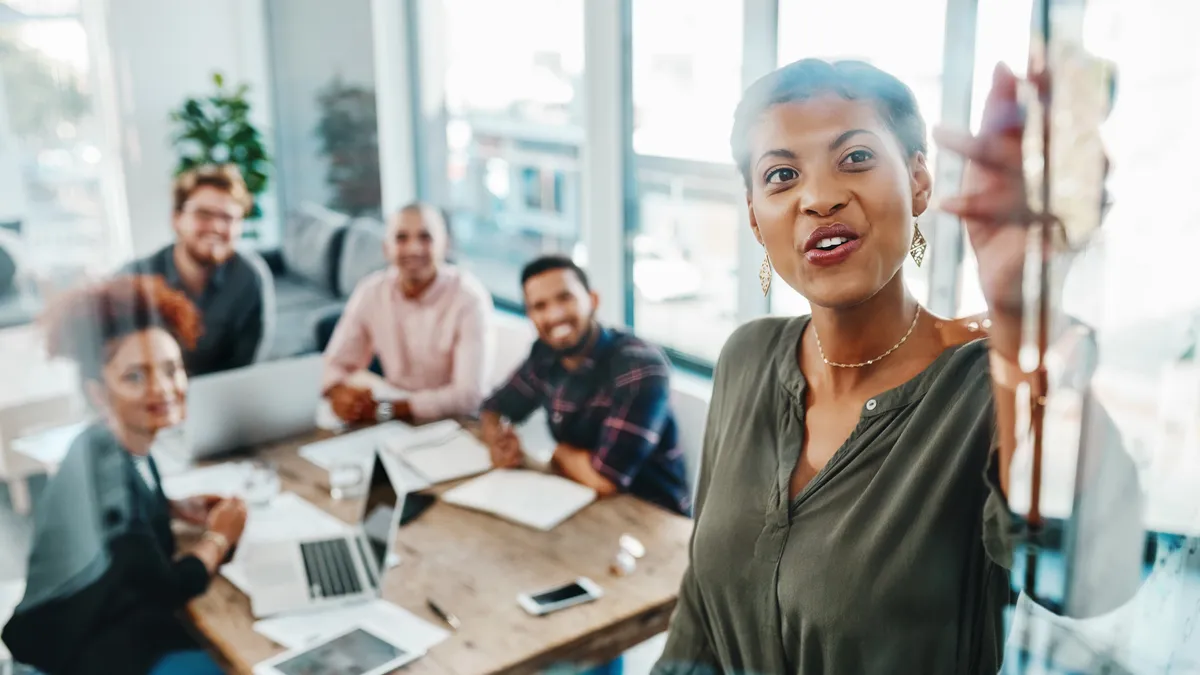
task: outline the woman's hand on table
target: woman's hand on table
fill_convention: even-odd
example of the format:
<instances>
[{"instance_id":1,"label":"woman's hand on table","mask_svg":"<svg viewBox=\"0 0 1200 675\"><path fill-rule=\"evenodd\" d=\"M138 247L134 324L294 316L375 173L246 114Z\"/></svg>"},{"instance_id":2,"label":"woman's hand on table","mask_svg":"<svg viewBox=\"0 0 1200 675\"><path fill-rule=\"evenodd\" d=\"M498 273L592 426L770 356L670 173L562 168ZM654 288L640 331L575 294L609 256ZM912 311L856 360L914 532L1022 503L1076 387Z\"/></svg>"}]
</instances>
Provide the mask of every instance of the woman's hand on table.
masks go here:
<instances>
[{"instance_id":1,"label":"woman's hand on table","mask_svg":"<svg viewBox=\"0 0 1200 675\"><path fill-rule=\"evenodd\" d=\"M205 494L194 496L179 500L171 501L171 507L172 515L176 518L192 525L203 526L207 523L210 513L215 506L221 502L224 498L218 495Z\"/></svg>"},{"instance_id":2,"label":"woman's hand on table","mask_svg":"<svg viewBox=\"0 0 1200 675\"><path fill-rule=\"evenodd\" d=\"M206 530L199 543L192 549L191 554L202 562L210 574L215 574L218 568L225 562L243 534L247 516L246 506L239 498L222 499L212 507L206 520Z\"/></svg>"},{"instance_id":3,"label":"woman's hand on table","mask_svg":"<svg viewBox=\"0 0 1200 675\"><path fill-rule=\"evenodd\" d=\"M247 516L247 508L241 499L233 498L223 500L212 509L207 520L207 530L224 538L231 547L236 545L242 536L245 527Z\"/></svg>"}]
</instances>

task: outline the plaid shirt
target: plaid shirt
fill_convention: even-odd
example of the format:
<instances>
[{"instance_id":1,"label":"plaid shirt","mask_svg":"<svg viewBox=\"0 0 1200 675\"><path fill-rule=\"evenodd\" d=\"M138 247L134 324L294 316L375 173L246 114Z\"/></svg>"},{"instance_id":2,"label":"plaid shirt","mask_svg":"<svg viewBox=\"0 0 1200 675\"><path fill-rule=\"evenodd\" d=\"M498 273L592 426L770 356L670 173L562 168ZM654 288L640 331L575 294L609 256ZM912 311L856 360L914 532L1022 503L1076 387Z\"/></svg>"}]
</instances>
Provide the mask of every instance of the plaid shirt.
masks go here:
<instances>
[{"instance_id":1,"label":"plaid shirt","mask_svg":"<svg viewBox=\"0 0 1200 675\"><path fill-rule=\"evenodd\" d=\"M660 350L635 337L615 330L602 328L593 350L575 371L566 371L553 351L541 341L536 342L529 357L500 389L484 403L484 409L520 423L540 406L546 410L552 435L557 442L591 451L593 468L621 489L676 512L690 514L691 505L681 449L677 444L677 427L669 405L669 364Z\"/></svg>"}]
</instances>

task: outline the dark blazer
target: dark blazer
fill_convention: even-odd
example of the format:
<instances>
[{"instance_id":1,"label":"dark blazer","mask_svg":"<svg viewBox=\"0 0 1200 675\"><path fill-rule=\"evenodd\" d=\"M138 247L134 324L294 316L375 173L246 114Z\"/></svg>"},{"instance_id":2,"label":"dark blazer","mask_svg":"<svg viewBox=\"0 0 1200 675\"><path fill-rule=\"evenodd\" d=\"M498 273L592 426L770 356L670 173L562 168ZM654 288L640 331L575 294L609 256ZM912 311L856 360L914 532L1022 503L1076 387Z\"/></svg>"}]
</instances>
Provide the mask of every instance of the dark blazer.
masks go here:
<instances>
[{"instance_id":1,"label":"dark blazer","mask_svg":"<svg viewBox=\"0 0 1200 675\"><path fill-rule=\"evenodd\" d=\"M74 442L58 473L50 480L35 512L35 530L25 595L1 636L16 660L52 675L66 674L145 675L166 653L198 648L179 615L188 601L206 591L210 577L204 564L193 555L175 559L176 547L170 524L169 503L160 486L156 466L149 460L156 487L148 487L130 456L106 428L98 424L87 428Z\"/></svg>"}]
</instances>

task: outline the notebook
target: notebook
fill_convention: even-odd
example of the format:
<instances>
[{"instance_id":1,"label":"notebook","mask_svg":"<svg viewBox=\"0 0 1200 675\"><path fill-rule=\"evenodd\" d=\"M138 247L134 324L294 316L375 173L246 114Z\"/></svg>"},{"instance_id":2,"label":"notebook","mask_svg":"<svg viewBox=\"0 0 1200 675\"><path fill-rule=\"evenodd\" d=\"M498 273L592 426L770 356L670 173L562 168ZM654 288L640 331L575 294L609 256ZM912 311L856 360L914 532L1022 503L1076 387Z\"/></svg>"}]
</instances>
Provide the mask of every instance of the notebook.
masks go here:
<instances>
[{"instance_id":1,"label":"notebook","mask_svg":"<svg viewBox=\"0 0 1200 675\"><path fill-rule=\"evenodd\" d=\"M453 433L432 444L396 449L394 443L389 444L389 448L396 452L402 461L433 485L483 473L492 469L491 457L487 447L468 432L458 429Z\"/></svg>"},{"instance_id":2,"label":"notebook","mask_svg":"<svg viewBox=\"0 0 1200 675\"><path fill-rule=\"evenodd\" d=\"M447 503L481 511L542 531L551 530L597 499L595 490L561 477L527 470L497 469L446 492L441 499Z\"/></svg>"}]
</instances>

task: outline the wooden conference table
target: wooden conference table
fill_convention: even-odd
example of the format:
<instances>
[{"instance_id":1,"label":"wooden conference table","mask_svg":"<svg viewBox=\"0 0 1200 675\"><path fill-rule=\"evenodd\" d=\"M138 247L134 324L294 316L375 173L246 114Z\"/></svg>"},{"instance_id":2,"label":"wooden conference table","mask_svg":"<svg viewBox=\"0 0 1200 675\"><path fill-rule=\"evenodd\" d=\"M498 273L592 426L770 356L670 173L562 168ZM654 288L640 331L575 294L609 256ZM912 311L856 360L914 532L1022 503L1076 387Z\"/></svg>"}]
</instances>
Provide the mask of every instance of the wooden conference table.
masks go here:
<instances>
[{"instance_id":1,"label":"wooden conference table","mask_svg":"<svg viewBox=\"0 0 1200 675\"><path fill-rule=\"evenodd\" d=\"M596 502L550 532L541 532L439 501L400 531L397 546L402 562L385 573L383 597L435 624L445 626L425 605L429 598L460 619L462 627L422 658L401 669L405 673L534 673L556 662L604 661L667 629L686 562L692 521L626 495ZM189 610L198 629L234 672L251 674L254 664L285 650L254 631L249 599L219 575L206 594L191 603ZM284 490L293 492L344 521L355 522L359 508L357 500L333 501L329 495L326 472L298 456L299 446L330 434L316 431L305 437L264 447L255 456L275 462ZM517 594L571 581L585 575L598 583L606 593L600 600L539 618L529 616L516 603ZM627 532L645 544L646 554L632 574L621 578L609 574L608 566L618 549L618 538ZM448 483L431 489L439 494L456 483Z\"/></svg>"}]
</instances>

